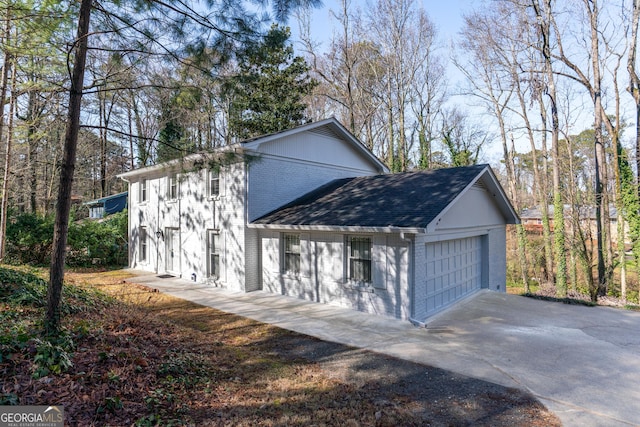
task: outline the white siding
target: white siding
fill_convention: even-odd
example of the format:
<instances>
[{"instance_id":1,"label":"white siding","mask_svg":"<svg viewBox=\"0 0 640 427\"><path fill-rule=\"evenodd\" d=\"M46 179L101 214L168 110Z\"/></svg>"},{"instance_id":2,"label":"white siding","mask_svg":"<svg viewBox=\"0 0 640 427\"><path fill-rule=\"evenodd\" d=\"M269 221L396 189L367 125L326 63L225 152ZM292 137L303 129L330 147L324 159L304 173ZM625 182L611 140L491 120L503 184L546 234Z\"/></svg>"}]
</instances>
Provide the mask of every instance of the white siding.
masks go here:
<instances>
[{"instance_id":1,"label":"white siding","mask_svg":"<svg viewBox=\"0 0 640 427\"><path fill-rule=\"evenodd\" d=\"M329 165L336 167L354 170L357 175L366 175L373 167L372 161L352 146L346 143L331 132L307 131L260 144L259 151L265 154L292 159L300 160L307 163L313 163Z\"/></svg>"},{"instance_id":2,"label":"white siding","mask_svg":"<svg viewBox=\"0 0 640 427\"><path fill-rule=\"evenodd\" d=\"M408 243L401 240L398 235L371 235L373 240L372 257L374 280L373 286L363 288L348 283L346 279L345 250L345 235L335 233L314 233L301 235L301 273L295 277L281 272L281 234L274 231L261 231L262 269L263 290L323 303L341 306L365 312L408 320L410 312L409 289L408 284L409 248Z\"/></svg>"},{"instance_id":3,"label":"white siding","mask_svg":"<svg viewBox=\"0 0 640 427\"><path fill-rule=\"evenodd\" d=\"M506 292L506 225L490 228L485 243L489 255L487 261L484 287L496 291Z\"/></svg>"},{"instance_id":4,"label":"white siding","mask_svg":"<svg viewBox=\"0 0 640 427\"><path fill-rule=\"evenodd\" d=\"M321 164L297 161L287 159L264 156L249 165L249 202L248 210L249 221L252 221L333 180L341 178L353 177L359 175L350 169L345 169ZM373 170L368 174L374 174Z\"/></svg>"},{"instance_id":5,"label":"white siding","mask_svg":"<svg viewBox=\"0 0 640 427\"><path fill-rule=\"evenodd\" d=\"M473 187L466 191L463 195L456 203L447 210L437 225L437 230L467 228L482 225L488 225L492 226L504 224L505 220L497 206L493 201L493 197L485 190L481 188Z\"/></svg>"},{"instance_id":6,"label":"white siding","mask_svg":"<svg viewBox=\"0 0 640 427\"><path fill-rule=\"evenodd\" d=\"M185 279L191 279L194 275L198 282L206 281L206 246L207 230L220 230L221 256L221 276L216 285L236 290L245 290L245 275L247 258L254 267L253 286L257 286L255 281L257 260L245 256L245 250L248 246L245 240L245 169L243 164L235 164L221 168L220 197L212 199L207 196L207 174L206 170L194 171L185 171L178 174L179 182L178 196L176 200L167 200L168 170L147 177L148 193L148 201L141 204L138 197L139 186L137 181L131 183L130 229L131 267L162 274L166 272L166 241L156 236L156 230L177 229L180 243L179 266L174 268L175 272ZM149 236L149 249L148 262L143 264L139 263L137 254L138 248L137 240L138 228L142 225L148 226Z\"/></svg>"}]
</instances>

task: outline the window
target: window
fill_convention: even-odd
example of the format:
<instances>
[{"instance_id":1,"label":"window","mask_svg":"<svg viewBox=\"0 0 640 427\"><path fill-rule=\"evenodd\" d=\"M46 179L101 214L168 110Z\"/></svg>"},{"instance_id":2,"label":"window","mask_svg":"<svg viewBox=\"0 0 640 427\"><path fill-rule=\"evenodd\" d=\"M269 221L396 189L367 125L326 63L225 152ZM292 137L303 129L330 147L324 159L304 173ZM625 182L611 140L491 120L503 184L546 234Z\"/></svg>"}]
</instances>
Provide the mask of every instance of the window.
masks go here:
<instances>
[{"instance_id":1,"label":"window","mask_svg":"<svg viewBox=\"0 0 640 427\"><path fill-rule=\"evenodd\" d=\"M178 193L178 183L177 174L173 173L168 177L168 193L167 195L169 200L173 200L177 199Z\"/></svg>"},{"instance_id":2,"label":"window","mask_svg":"<svg viewBox=\"0 0 640 427\"><path fill-rule=\"evenodd\" d=\"M211 169L208 173L208 196L211 198L218 197L220 193L220 180L219 171Z\"/></svg>"},{"instance_id":3,"label":"window","mask_svg":"<svg viewBox=\"0 0 640 427\"><path fill-rule=\"evenodd\" d=\"M364 283L372 283L372 264L371 260L372 248L372 242L370 237L356 236L348 236L348 278L352 281Z\"/></svg>"},{"instance_id":4,"label":"window","mask_svg":"<svg viewBox=\"0 0 640 427\"><path fill-rule=\"evenodd\" d=\"M139 242L140 246L139 251L139 261L142 262L146 262L147 260L148 244L148 240L147 227L142 226L140 227Z\"/></svg>"},{"instance_id":5,"label":"window","mask_svg":"<svg viewBox=\"0 0 640 427\"><path fill-rule=\"evenodd\" d=\"M148 198L147 191L147 181L146 179L142 179L139 184L139 202L143 203L147 201L147 196Z\"/></svg>"},{"instance_id":6,"label":"window","mask_svg":"<svg viewBox=\"0 0 640 427\"><path fill-rule=\"evenodd\" d=\"M300 260L301 254L300 235L296 234L283 234L283 262L282 271L286 273L295 274L300 274Z\"/></svg>"},{"instance_id":7,"label":"window","mask_svg":"<svg viewBox=\"0 0 640 427\"><path fill-rule=\"evenodd\" d=\"M209 230L207 236L207 276L213 278L218 279L220 276L220 233L216 230Z\"/></svg>"}]
</instances>

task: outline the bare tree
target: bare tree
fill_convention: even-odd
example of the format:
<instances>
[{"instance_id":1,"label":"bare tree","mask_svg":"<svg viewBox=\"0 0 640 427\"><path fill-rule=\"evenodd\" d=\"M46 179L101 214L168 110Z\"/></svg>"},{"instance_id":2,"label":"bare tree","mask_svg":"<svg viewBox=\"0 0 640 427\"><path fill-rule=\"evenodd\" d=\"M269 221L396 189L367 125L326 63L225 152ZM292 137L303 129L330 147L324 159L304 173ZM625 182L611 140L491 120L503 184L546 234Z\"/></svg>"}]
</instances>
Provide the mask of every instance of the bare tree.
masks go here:
<instances>
[{"instance_id":1,"label":"bare tree","mask_svg":"<svg viewBox=\"0 0 640 427\"><path fill-rule=\"evenodd\" d=\"M564 206L560 178L559 122L557 96L551 46L552 31L553 25L552 4L551 0L532 0L530 4L534 11L539 30L540 44L540 49L543 59L543 75L545 79L545 92L549 101L551 116L551 132L553 163L552 167L553 171L554 229L554 250L556 265L555 273L556 293L562 297L566 297L567 287L566 266Z\"/></svg>"},{"instance_id":2,"label":"bare tree","mask_svg":"<svg viewBox=\"0 0 640 427\"><path fill-rule=\"evenodd\" d=\"M632 0L632 11L628 41L627 69L629 76L629 84L628 89L635 103L635 134L634 138L635 144L636 170L636 182L640 182L640 76L637 69L638 32L640 17L640 0ZM639 196L640 194L640 186L639 188Z\"/></svg>"}]
</instances>

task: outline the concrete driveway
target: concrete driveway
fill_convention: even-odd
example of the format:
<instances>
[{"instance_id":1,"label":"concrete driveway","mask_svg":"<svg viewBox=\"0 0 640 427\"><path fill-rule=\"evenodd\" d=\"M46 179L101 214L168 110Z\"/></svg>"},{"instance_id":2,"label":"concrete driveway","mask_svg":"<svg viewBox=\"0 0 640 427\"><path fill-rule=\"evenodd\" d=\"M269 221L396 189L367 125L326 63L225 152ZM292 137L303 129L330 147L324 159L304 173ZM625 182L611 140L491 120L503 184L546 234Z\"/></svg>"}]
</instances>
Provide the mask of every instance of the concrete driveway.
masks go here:
<instances>
[{"instance_id":1,"label":"concrete driveway","mask_svg":"<svg viewBox=\"0 0 640 427\"><path fill-rule=\"evenodd\" d=\"M601 307L572 306L487 291L483 291L431 319L425 328L414 327L410 323L262 292L236 293L179 279L162 279L146 273L130 280L191 301L323 339L358 347L433 366L507 386L528 390L560 418L565 426L613 426L640 425L640 313Z\"/></svg>"}]
</instances>

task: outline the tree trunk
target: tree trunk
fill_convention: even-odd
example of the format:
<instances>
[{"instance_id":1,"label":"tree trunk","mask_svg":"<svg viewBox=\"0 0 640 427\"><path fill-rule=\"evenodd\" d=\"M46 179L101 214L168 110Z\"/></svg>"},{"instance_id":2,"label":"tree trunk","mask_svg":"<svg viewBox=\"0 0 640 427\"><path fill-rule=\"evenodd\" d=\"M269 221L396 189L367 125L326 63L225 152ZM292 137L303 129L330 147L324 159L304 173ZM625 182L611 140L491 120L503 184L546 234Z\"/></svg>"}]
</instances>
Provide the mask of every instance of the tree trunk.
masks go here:
<instances>
[{"instance_id":1,"label":"tree trunk","mask_svg":"<svg viewBox=\"0 0 640 427\"><path fill-rule=\"evenodd\" d=\"M5 101L7 89L9 68L11 63L11 56L9 52L5 50L0 86L0 139L2 138L5 119L4 114ZM6 14L6 20L3 38L5 46L9 45L11 26L11 9L8 3ZM0 229L0 261L3 261L4 257L4 250L6 243L6 234L4 229ZM6 206L4 202L1 211L2 218L6 218ZM3 189L7 188L7 181L8 175L5 174L5 179L3 183ZM9 160L5 158L5 172L6 172ZM3 201L6 194L7 193L3 192ZM7 147L9 146L8 137L7 139Z\"/></svg>"},{"instance_id":2,"label":"tree trunk","mask_svg":"<svg viewBox=\"0 0 640 427\"><path fill-rule=\"evenodd\" d=\"M556 273L555 278L556 292L559 297L566 297L567 292L566 269L565 234L564 211L564 205L561 191L560 172L559 129L559 123L557 103L557 97L552 62L550 41L551 35L551 0L545 0L544 5L544 12L539 8L537 3L533 5L538 18L543 45L542 50L545 74L547 79L547 95L550 101L552 130L551 134L552 142L554 216L554 252L556 264Z\"/></svg>"},{"instance_id":3,"label":"tree trunk","mask_svg":"<svg viewBox=\"0 0 640 427\"><path fill-rule=\"evenodd\" d=\"M84 78L92 0L82 0L79 14L77 36L75 43L75 54L69 98L68 119L66 127L62 165L58 193L54 230L53 247L47 296L47 306L45 322L45 328L48 333L57 333L60 325L60 312L59 308L63 283L69 218L76 156Z\"/></svg>"},{"instance_id":4,"label":"tree trunk","mask_svg":"<svg viewBox=\"0 0 640 427\"><path fill-rule=\"evenodd\" d=\"M627 70L629 75L630 83L628 89L634 99L636 110L636 131L635 135L636 171L636 184L640 183L640 78L636 71L636 62L638 27L640 20L640 0L633 0L632 7L632 21L630 26L631 32L628 40L629 52L627 59ZM640 198L640 185L638 188L638 195Z\"/></svg>"},{"instance_id":5,"label":"tree trunk","mask_svg":"<svg viewBox=\"0 0 640 427\"><path fill-rule=\"evenodd\" d=\"M595 167L595 188L597 235L597 270L598 274L597 289L591 295L592 300L596 301L598 296L604 296L607 291L607 274L605 260L605 250L609 251L610 247L607 243L608 229L609 224L604 223L608 218L607 198L604 193L607 181L606 168L606 158L602 128L602 115L601 80L599 63L598 28L598 9L596 0L591 0L585 3L589 13L591 32L591 52L593 79L593 89L592 93L594 108L594 145ZM588 8L591 4L593 9Z\"/></svg>"},{"instance_id":6,"label":"tree trunk","mask_svg":"<svg viewBox=\"0 0 640 427\"><path fill-rule=\"evenodd\" d=\"M547 157L548 153L547 146L547 119L546 108L542 96L540 96L539 100L542 129L542 135L541 139L542 145L542 175L539 181L540 188L539 201L541 212L544 248L546 268L546 280L555 285L554 272L554 263L552 239L549 212L548 187L548 175L549 169ZM531 153L535 156L535 151Z\"/></svg>"},{"instance_id":7,"label":"tree trunk","mask_svg":"<svg viewBox=\"0 0 640 427\"><path fill-rule=\"evenodd\" d=\"M34 90L29 90L29 97L27 117L27 134L28 156L29 180L29 188L30 192L29 199L30 212L34 215L37 211L37 186L38 182L37 169L37 153L38 149L36 120L37 110L37 92Z\"/></svg>"},{"instance_id":8,"label":"tree trunk","mask_svg":"<svg viewBox=\"0 0 640 427\"><path fill-rule=\"evenodd\" d=\"M11 165L11 161L13 137L13 123L16 101L16 65L13 57L7 56L4 59L12 62L12 77L11 97L7 130L7 134L5 156L4 174L2 186L2 193L0 210L1 214L0 219L0 236L3 236L0 240L0 263L4 262L6 246L6 229L8 202L9 180ZM4 63L9 65L9 62Z\"/></svg>"}]
</instances>

